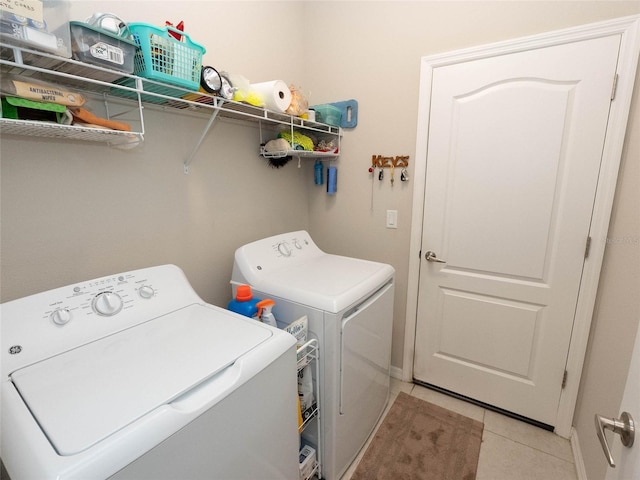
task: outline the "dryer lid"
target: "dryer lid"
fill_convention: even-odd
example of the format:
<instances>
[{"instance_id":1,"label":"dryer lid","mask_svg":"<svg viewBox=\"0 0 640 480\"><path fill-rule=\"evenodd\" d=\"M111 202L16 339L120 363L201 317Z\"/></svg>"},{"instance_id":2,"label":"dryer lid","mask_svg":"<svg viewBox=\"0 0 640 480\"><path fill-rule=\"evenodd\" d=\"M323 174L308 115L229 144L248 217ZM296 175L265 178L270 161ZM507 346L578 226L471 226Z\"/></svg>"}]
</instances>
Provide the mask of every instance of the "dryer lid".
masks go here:
<instances>
[{"instance_id":1,"label":"dryer lid","mask_svg":"<svg viewBox=\"0 0 640 480\"><path fill-rule=\"evenodd\" d=\"M329 254L323 254L281 269L277 269L266 275L249 278L249 282L258 290L268 294L332 313L338 313L370 295L394 276L394 269L389 265L371 261Z\"/></svg>"},{"instance_id":2,"label":"dryer lid","mask_svg":"<svg viewBox=\"0 0 640 480\"><path fill-rule=\"evenodd\" d=\"M244 319L218 307L194 304L176 311L16 371L11 376L12 381L54 448L61 455L73 455L89 448L161 406L170 402L205 380L218 374L252 349L269 339L274 333L254 320ZM96 321L109 321L109 318L96 318Z\"/></svg>"}]
</instances>

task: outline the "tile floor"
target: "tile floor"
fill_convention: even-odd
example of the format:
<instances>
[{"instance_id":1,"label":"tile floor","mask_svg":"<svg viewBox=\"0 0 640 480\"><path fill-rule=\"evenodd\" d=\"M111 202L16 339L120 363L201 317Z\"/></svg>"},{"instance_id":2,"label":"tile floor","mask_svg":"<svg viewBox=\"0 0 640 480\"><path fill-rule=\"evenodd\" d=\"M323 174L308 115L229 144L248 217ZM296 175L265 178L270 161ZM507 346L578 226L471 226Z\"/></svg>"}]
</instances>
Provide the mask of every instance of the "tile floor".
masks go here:
<instances>
[{"instance_id":1,"label":"tile floor","mask_svg":"<svg viewBox=\"0 0 640 480\"><path fill-rule=\"evenodd\" d=\"M388 409L400 390L404 392L464 415L484 422L484 429L476 480L577 480L570 441L544 430L525 423L422 387L392 379L391 390L392 394ZM364 448L356 460L343 476L341 480L349 480L366 448Z\"/></svg>"}]
</instances>

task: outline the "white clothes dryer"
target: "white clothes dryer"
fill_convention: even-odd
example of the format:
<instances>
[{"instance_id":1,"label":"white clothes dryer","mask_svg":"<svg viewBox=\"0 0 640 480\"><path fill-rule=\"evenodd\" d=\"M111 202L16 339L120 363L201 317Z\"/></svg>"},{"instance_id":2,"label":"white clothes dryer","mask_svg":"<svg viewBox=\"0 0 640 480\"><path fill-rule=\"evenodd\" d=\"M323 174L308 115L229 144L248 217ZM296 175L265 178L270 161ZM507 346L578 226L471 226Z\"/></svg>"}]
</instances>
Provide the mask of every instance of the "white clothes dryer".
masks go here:
<instances>
[{"instance_id":1,"label":"white clothes dryer","mask_svg":"<svg viewBox=\"0 0 640 480\"><path fill-rule=\"evenodd\" d=\"M210 479L298 478L298 439L296 411L297 397L295 339L282 331L205 303L196 295L179 267L168 265L112 275L1 304L2 354L2 459L11 479Z\"/></svg>"},{"instance_id":2,"label":"white clothes dryer","mask_svg":"<svg viewBox=\"0 0 640 480\"><path fill-rule=\"evenodd\" d=\"M320 429L304 440L319 446L319 459L322 477L328 480L338 480L356 457L382 415L389 399L391 342L394 292L394 269L390 265L364 260L329 254L320 250L306 231L297 231L259 240L236 249L232 285L249 284L257 298L272 298L276 302L273 311L279 327L283 327L304 315L308 316L310 337L317 339L319 346L320 378L317 382L320 399Z\"/></svg>"}]
</instances>

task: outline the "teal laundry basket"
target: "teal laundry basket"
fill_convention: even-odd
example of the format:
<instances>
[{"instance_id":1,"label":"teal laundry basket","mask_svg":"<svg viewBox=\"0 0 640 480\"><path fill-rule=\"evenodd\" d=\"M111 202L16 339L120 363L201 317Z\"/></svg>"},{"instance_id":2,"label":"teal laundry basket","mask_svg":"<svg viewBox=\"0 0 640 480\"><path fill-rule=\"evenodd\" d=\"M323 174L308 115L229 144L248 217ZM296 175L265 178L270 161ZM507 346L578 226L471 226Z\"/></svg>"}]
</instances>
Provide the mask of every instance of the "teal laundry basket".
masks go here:
<instances>
[{"instance_id":1,"label":"teal laundry basket","mask_svg":"<svg viewBox=\"0 0 640 480\"><path fill-rule=\"evenodd\" d=\"M192 41L186 33L169 26L161 28L145 23L129 23L128 27L135 43L139 47L134 59L134 73L141 77L195 91L199 90L203 55L206 51L205 47ZM183 41L178 40L170 32L177 34Z\"/></svg>"}]
</instances>

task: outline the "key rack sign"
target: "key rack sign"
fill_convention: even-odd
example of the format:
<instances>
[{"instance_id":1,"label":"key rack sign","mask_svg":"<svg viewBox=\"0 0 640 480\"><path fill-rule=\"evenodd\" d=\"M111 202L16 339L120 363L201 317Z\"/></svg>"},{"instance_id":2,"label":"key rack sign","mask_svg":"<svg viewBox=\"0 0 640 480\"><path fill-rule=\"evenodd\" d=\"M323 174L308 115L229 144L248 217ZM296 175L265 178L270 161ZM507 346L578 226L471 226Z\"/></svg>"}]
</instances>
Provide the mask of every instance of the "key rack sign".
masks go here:
<instances>
[{"instance_id":1,"label":"key rack sign","mask_svg":"<svg viewBox=\"0 0 640 480\"><path fill-rule=\"evenodd\" d=\"M401 168L401 174L400 178L402 182L408 181L408 175L407 168L409 164L409 156L403 156L387 157L380 155L372 155L372 164L368 172L375 175L376 169L381 169L378 173L378 180L382 181L384 178L384 168L390 168L390 181L393 186L395 168Z\"/></svg>"},{"instance_id":2,"label":"key rack sign","mask_svg":"<svg viewBox=\"0 0 640 480\"><path fill-rule=\"evenodd\" d=\"M372 168L404 168L408 167L409 156L403 156L387 157L380 155L372 155Z\"/></svg>"}]
</instances>

